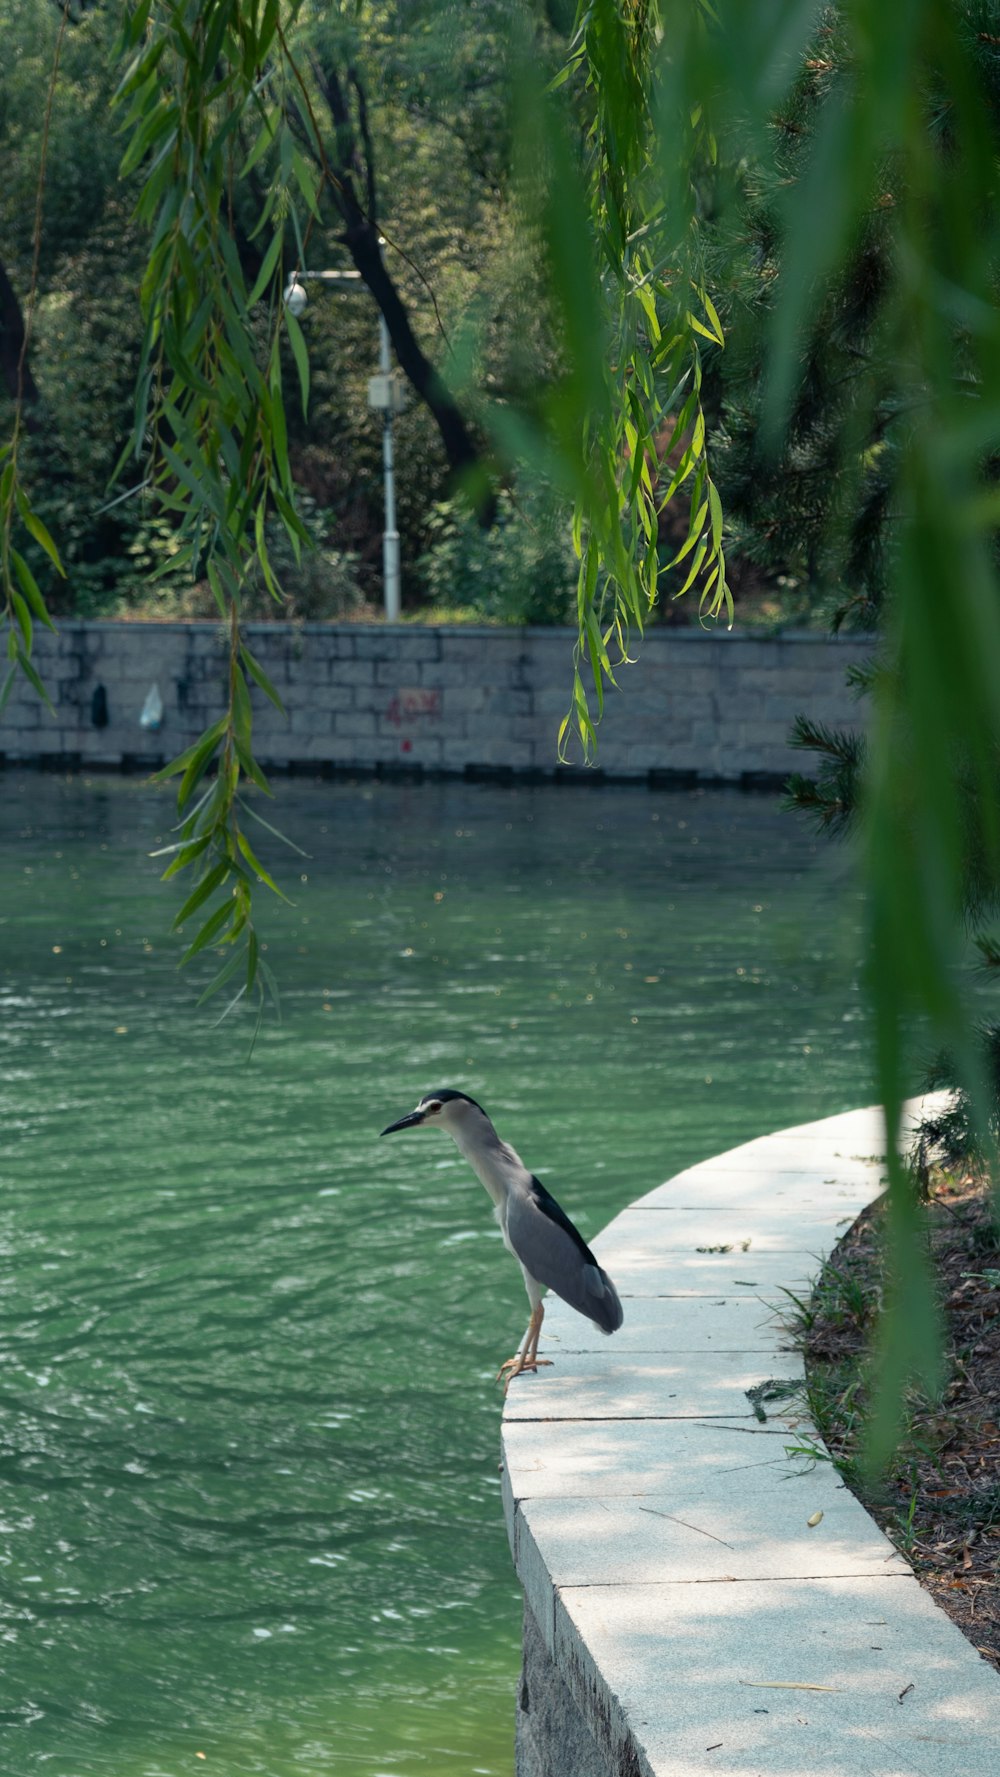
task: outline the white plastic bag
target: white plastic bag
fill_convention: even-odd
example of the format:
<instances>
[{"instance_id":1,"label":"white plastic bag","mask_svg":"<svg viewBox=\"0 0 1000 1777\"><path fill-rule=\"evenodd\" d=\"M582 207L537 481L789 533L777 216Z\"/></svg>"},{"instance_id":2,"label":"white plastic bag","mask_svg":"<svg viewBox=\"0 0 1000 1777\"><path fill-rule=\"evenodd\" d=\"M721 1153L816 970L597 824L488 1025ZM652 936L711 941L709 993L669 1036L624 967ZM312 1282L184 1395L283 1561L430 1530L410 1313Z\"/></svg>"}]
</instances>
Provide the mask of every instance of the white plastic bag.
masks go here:
<instances>
[{"instance_id":1,"label":"white plastic bag","mask_svg":"<svg viewBox=\"0 0 1000 1777\"><path fill-rule=\"evenodd\" d=\"M146 730L157 732L162 724L164 713L164 706L158 685L155 681L151 686L146 698L139 718L141 727Z\"/></svg>"}]
</instances>

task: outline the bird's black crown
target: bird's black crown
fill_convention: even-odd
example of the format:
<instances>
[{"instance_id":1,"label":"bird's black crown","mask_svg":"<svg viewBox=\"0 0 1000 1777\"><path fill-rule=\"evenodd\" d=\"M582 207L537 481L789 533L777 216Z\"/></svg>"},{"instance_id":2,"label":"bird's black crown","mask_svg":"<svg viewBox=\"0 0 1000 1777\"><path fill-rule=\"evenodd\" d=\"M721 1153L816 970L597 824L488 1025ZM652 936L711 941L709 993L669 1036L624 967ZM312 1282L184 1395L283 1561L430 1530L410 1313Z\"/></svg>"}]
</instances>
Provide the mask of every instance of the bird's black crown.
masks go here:
<instances>
[{"instance_id":1,"label":"bird's black crown","mask_svg":"<svg viewBox=\"0 0 1000 1777\"><path fill-rule=\"evenodd\" d=\"M424 1093L421 1103L432 1100L443 1103L453 1101L463 1101L472 1105L486 1115L481 1105L467 1094L453 1089L442 1089Z\"/></svg>"}]
</instances>

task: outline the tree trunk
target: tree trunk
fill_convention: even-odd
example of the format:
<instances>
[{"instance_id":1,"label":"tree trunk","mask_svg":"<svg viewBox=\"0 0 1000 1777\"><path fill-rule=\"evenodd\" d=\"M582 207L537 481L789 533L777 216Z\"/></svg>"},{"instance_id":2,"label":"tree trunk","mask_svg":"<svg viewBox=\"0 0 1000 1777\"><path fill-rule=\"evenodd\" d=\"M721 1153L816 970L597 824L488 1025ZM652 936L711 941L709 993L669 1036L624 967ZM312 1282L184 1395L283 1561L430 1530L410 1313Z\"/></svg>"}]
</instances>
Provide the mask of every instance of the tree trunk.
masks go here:
<instances>
[{"instance_id":1,"label":"tree trunk","mask_svg":"<svg viewBox=\"0 0 1000 1777\"><path fill-rule=\"evenodd\" d=\"M2 261L0 261L0 380L9 400L16 401L19 391L19 366L24 346L25 333L24 320L20 302ZM39 402L39 392L29 365L25 360L20 378L24 425L28 431L37 431L39 422L34 411Z\"/></svg>"},{"instance_id":2,"label":"tree trunk","mask_svg":"<svg viewBox=\"0 0 1000 1777\"><path fill-rule=\"evenodd\" d=\"M378 224L374 159L363 84L355 68L347 70L347 81L355 92L364 157L363 165L345 86L335 66L312 64L335 127L336 154L333 168L324 159L321 165L346 226L341 237L383 316L400 368L436 422L453 480L473 501L481 526L489 529L495 521L497 505L490 472L482 451L449 389L418 343L403 300L382 256ZM357 191L363 185L366 201L363 205Z\"/></svg>"},{"instance_id":3,"label":"tree trunk","mask_svg":"<svg viewBox=\"0 0 1000 1777\"><path fill-rule=\"evenodd\" d=\"M435 419L453 478L465 487L475 504L482 524L487 528L494 522L496 503L484 458L452 394L416 340L405 305L382 257L378 229L365 219L345 231L344 239L356 267L382 313L400 368Z\"/></svg>"}]
</instances>

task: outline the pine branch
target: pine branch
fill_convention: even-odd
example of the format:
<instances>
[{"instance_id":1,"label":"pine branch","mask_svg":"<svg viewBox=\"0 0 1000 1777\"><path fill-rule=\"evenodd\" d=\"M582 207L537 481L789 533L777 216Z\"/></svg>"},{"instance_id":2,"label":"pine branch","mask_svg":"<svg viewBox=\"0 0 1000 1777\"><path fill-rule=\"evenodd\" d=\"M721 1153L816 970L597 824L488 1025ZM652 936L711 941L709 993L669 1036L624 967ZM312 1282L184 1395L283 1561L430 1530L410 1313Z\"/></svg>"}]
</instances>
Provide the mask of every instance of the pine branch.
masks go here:
<instances>
[{"instance_id":1,"label":"pine branch","mask_svg":"<svg viewBox=\"0 0 1000 1777\"><path fill-rule=\"evenodd\" d=\"M978 934L973 941L979 953L979 960L977 967L983 974L990 975L993 971L1000 970L1000 938L990 934Z\"/></svg>"},{"instance_id":2,"label":"pine branch","mask_svg":"<svg viewBox=\"0 0 1000 1777\"><path fill-rule=\"evenodd\" d=\"M831 729L803 714L796 718L789 738L790 744L798 748L821 753L843 768L857 770L863 756L864 744L863 736L854 731Z\"/></svg>"},{"instance_id":3,"label":"pine branch","mask_svg":"<svg viewBox=\"0 0 1000 1777\"><path fill-rule=\"evenodd\" d=\"M859 698L873 689L883 668L881 664L875 657L868 661L851 665L846 669L845 680L850 690Z\"/></svg>"}]
</instances>

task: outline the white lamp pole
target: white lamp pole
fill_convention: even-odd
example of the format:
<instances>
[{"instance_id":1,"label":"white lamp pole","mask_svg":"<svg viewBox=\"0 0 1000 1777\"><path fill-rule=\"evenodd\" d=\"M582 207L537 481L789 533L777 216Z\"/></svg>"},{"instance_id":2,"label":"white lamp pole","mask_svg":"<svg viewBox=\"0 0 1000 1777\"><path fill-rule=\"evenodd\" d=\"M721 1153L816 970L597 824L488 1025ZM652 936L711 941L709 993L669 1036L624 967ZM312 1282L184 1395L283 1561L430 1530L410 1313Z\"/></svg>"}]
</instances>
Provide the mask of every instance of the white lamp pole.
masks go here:
<instances>
[{"instance_id":1,"label":"white lamp pole","mask_svg":"<svg viewBox=\"0 0 1000 1777\"><path fill-rule=\"evenodd\" d=\"M369 386L369 405L382 407L383 424L384 518L383 551L385 614L387 621L399 621L401 607L400 574L400 543L396 520L394 458L393 413L396 405L397 391L391 368L390 339L385 317L380 310L379 319L381 380L387 400L376 404L372 399L372 381Z\"/></svg>"},{"instance_id":2,"label":"white lamp pole","mask_svg":"<svg viewBox=\"0 0 1000 1777\"><path fill-rule=\"evenodd\" d=\"M392 367L390 336L384 316L379 312L379 375L368 379L368 406L382 414L383 429L384 520L383 543L384 602L386 621L399 621L401 609L400 578L400 545L396 519L393 415L403 407L402 394ZM362 275L356 270L295 271L291 274L283 298L296 319L303 313L308 301L305 279L326 284L356 286Z\"/></svg>"}]
</instances>

